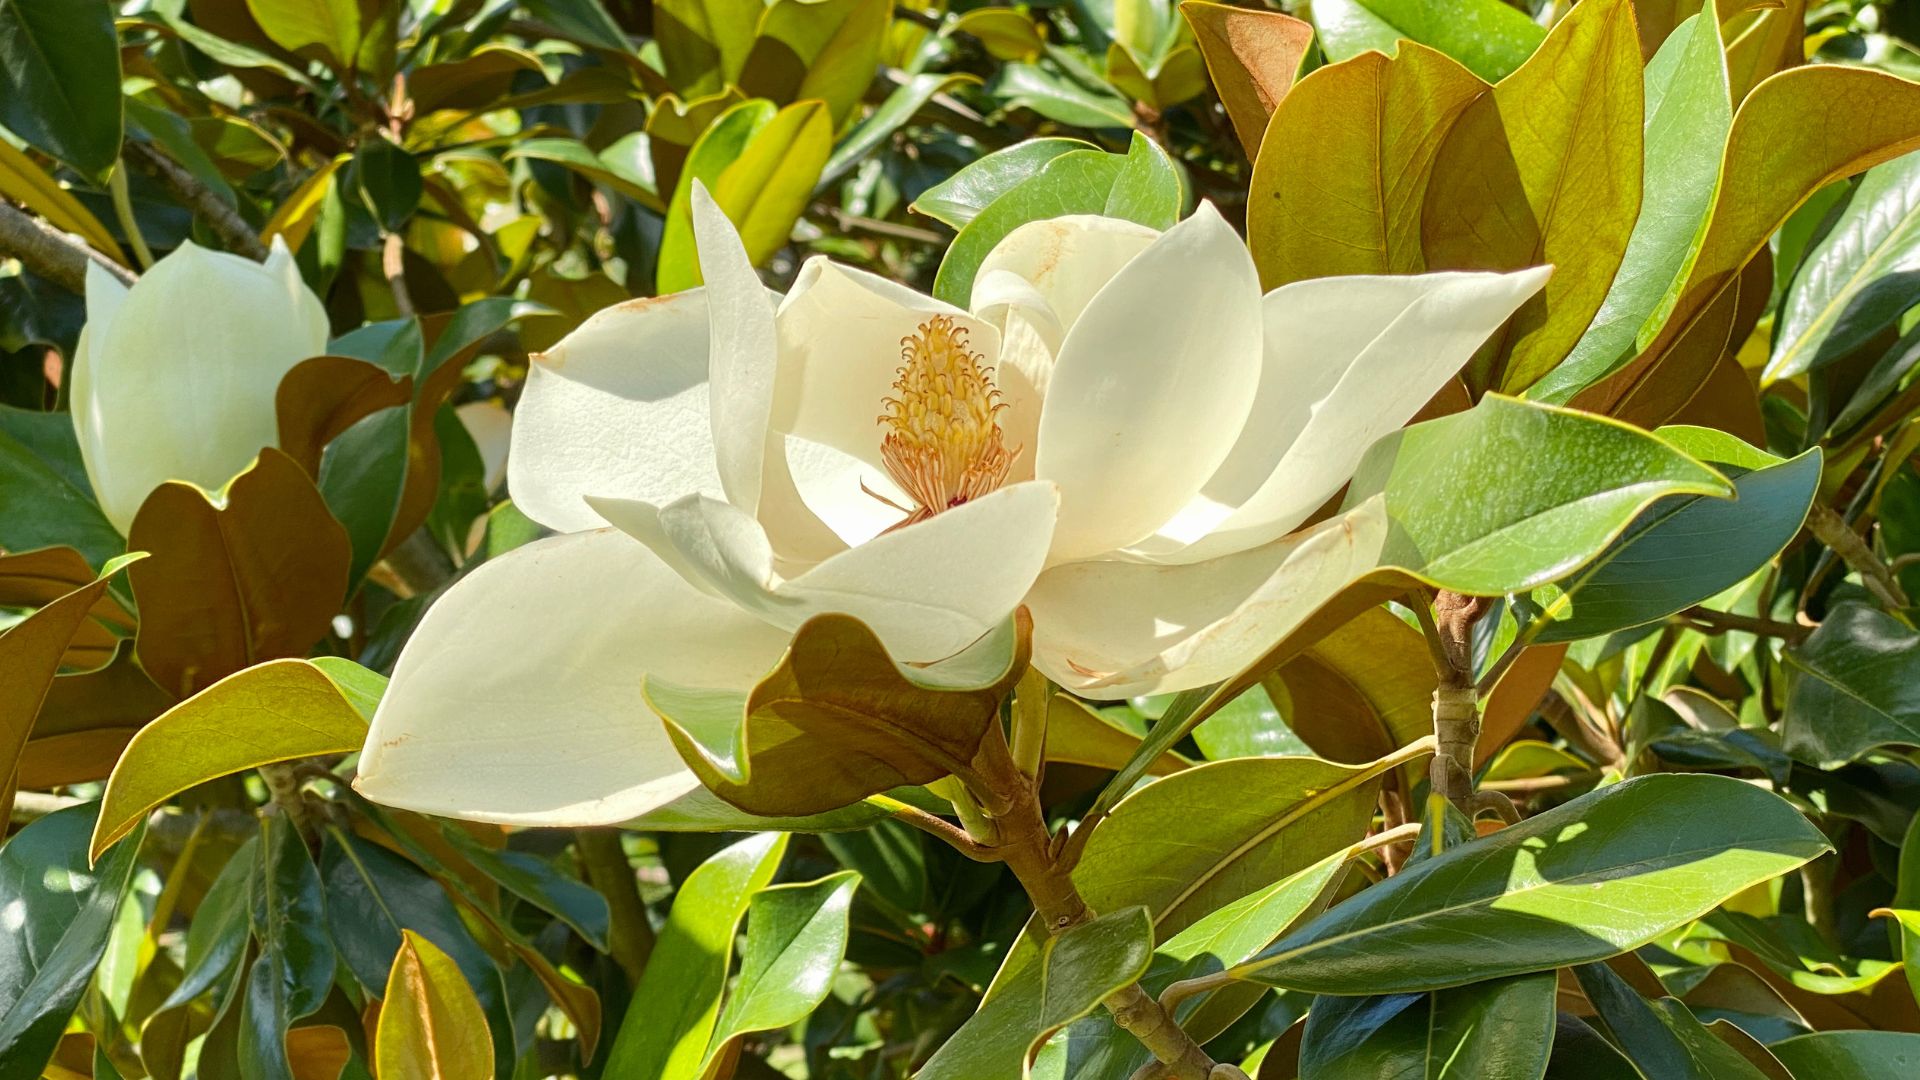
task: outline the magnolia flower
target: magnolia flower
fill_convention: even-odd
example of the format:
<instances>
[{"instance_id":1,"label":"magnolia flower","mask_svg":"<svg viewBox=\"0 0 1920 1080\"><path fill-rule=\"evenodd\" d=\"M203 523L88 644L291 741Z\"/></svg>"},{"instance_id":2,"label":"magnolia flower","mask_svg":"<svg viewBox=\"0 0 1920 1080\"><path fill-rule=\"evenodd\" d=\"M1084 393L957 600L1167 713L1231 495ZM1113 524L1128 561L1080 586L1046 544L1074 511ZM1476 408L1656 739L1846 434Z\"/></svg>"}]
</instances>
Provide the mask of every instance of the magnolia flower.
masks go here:
<instances>
[{"instance_id":1,"label":"magnolia flower","mask_svg":"<svg viewBox=\"0 0 1920 1080\"><path fill-rule=\"evenodd\" d=\"M86 284L87 315L71 370L71 410L85 469L105 517L124 535L149 493L168 480L188 481L210 491L221 489L278 438L275 397L281 378L300 361L325 352L329 325L321 301L305 285L284 242L276 237L265 264L185 243L155 264L130 288L90 262Z\"/></svg>"},{"instance_id":2,"label":"magnolia flower","mask_svg":"<svg viewBox=\"0 0 1920 1080\"><path fill-rule=\"evenodd\" d=\"M376 801L439 814L519 824L584 824L626 821L697 787L640 697L643 679L687 687L746 689L775 666L792 632L813 614L844 611L868 623L897 660L929 663L953 655L1027 603L1035 618L1035 664L1063 686L1105 698L1205 684L1247 664L1321 599L1371 566L1383 528L1353 515L1289 536L1343 486L1369 443L1407 421L1544 280L1546 272L1326 279L1293 284L1263 297L1246 247L1210 205L1165 232L1099 216L1030 223L1007 236L984 261L965 312L860 270L813 259L783 298L767 292L724 214L697 188L694 203L703 288L604 309L534 363L514 424L507 482L518 507L557 534L482 565L433 605L404 649L361 758L358 788Z\"/></svg>"}]
</instances>

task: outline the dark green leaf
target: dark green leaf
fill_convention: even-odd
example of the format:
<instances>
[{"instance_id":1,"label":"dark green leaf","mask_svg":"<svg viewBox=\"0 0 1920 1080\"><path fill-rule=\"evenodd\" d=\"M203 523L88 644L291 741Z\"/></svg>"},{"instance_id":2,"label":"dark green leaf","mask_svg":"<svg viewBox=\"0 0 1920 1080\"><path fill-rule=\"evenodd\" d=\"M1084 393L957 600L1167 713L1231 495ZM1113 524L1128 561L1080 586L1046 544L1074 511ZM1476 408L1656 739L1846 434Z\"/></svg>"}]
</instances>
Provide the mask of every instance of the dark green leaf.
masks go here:
<instances>
[{"instance_id":1,"label":"dark green leaf","mask_svg":"<svg viewBox=\"0 0 1920 1080\"><path fill-rule=\"evenodd\" d=\"M407 151L383 138L373 138L364 143L355 155L351 165L352 184L363 203L385 232L398 232L413 214L423 194L423 184L418 161Z\"/></svg>"},{"instance_id":2,"label":"dark green leaf","mask_svg":"<svg viewBox=\"0 0 1920 1080\"><path fill-rule=\"evenodd\" d=\"M1920 635L1892 616L1865 604L1848 602L1838 605L1803 644L1783 654L1788 672L1788 698L1782 730L1786 751L1798 758L1832 769L1883 745L1920 745Z\"/></svg>"},{"instance_id":3,"label":"dark green leaf","mask_svg":"<svg viewBox=\"0 0 1920 1080\"><path fill-rule=\"evenodd\" d=\"M295 1080L285 1047L285 1034L293 1022L317 1012L332 986L336 962L334 946L328 933L321 880L302 839L282 814L263 817L258 853L262 866L252 904L252 929L260 949L249 976L239 1039L239 1056L247 1075L265 1080Z\"/></svg>"},{"instance_id":4,"label":"dark green leaf","mask_svg":"<svg viewBox=\"0 0 1920 1080\"><path fill-rule=\"evenodd\" d=\"M113 930L145 834L144 825L108 851L98 863L90 866L87 852L98 805L88 804L57 811L22 828L0 850L0 910L6 922L7 945L0 949L0 1076L29 1078L39 1076L59 1042L69 1018L85 992Z\"/></svg>"},{"instance_id":5,"label":"dark green leaf","mask_svg":"<svg viewBox=\"0 0 1920 1080\"><path fill-rule=\"evenodd\" d=\"M1555 975L1543 972L1420 994L1356 997L1321 996L1311 1008L1302 1042L1300 1068L1301 1080L1368 1080L1389 1076L1405 1080L1538 1080L1547 1066L1555 1023Z\"/></svg>"},{"instance_id":6,"label":"dark green leaf","mask_svg":"<svg viewBox=\"0 0 1920 1080\"><path fill-rule=\"evenodd\" d=\"M751 897L739 978L714 1029L709 1054L717 1054L726 1042L751 1032L782 1029L805 1018L826 997L847 948L851 899L862 878L850 870L810 883L774 886L760 890Z\"/></svg>"},{"instance_id":7,"label":"dark green leaf","mask_svg":"<svg viewBox=\"0 0 1920 1080\"><path fill-rule=\"evenodd\" d=\"M1598 791L1412 866L1329 911L1237 970L1260 983L1320 993L1400 993L1441 988L1606 958L1627 951L1708 911L1743 888L1785 873L1829 849L1824 836L1784 799L1736 779L1711 775L1663 774L1636 778Z\"/></svg>"},{"instance_id":8,"label":"dark green leaf","mask_svg":"<svg viewBox=\"0 0 1920 1080\"><path fill-rule=\"evenodd\" d=\"M250 932L250 902L259 869L257 836L251 836L232 854L197 907L187 932L183 977L161 1008L183 1005L220 982L224 982L244 954Z\"/></svg>"},{"instance_id":9,"label":"dark green leaf","mask_svg":"<svg viewBox=\"0 0 1920 1080\"><path fill-rule=\"evenodd\" d=\"M1799 1078L1883 1078L1909 1077L1920 1073L1920 1034L1886 1031L1849 1030L1815 1032L1771 1044L1768 1049Z\"/></svg>"},{"instance_id":10,"label":"dark green leaf","mask_svg":"<svg viewBox=\"0 0 1920 1080\"><path fill-rule=\"evenodd\" d=\"M0 124L21 138L97 179L103 178L119 156L123 132L120 59L111 5L54 0L0 0Z\"/></svg>"},{"instance_id":11,"label":"dark green leaf","mask_svg":"<svg viewBox=\"0 0 1920 1080\"><path fill-rule=\"evenodd\" d=\"M1763 1074L1731 1047L1717 1038L1679 1001L1668 996L1648 1003L1605 964L1580 965L1573 970L1581 987L1598 1014L1598 1022L1645 1075L1678 1080L1767 1080Z\"/></svg>"},{"instance_id":12,"label":"dark green leaf","mask_svg":"<svg viewBox=\"0 0 1920 1080\"><path fill-rule=\"evenodd\" d=\"M79 453L70 415L63 413L41 413L0 405L0 504L8 508L0 517L0 549L22 551L63 544L78 549L96 569L125 550L125 541L103 515L94 499Z\"/></svg>"},{"instance_id":13,"label":"dark green leaf","mask_svg":"<svg viewBox=\"0 0 1920 1080\"><path fill-rule=\"evenodd\" d=\"M563 921L598 951L606 952L610 915L605 898L587 884L562 874L546 861L534 855L510 850L495 851L481 844L462 828L448 825L441 830L448 842L479 870L514 895Z\"/></svg>"}]
</instances>

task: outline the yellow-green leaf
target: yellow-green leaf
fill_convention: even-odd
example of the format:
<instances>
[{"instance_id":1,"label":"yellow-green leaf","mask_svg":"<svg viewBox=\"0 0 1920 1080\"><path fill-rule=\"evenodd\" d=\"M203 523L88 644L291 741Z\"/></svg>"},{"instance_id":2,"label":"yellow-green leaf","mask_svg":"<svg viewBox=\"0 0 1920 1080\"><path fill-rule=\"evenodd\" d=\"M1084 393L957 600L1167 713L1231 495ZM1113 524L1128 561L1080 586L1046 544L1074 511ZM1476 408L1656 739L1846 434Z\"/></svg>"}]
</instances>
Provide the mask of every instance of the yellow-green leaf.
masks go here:
<instances>
[{"instance_id":1,"label":"yellow-green leaf","mask_svg":"<svg viewBox=\"0 0 1920 1080\"><path fill-rule=\"evenodd\" d=\"M492 1077L494 1068L492 1041L485 1014L455 961L432 942L410 930L403 930L402 944L394 960L379 1013L374 1050L376 1072L384 1080L450 1080Z\"/></svg>"},{"instance_id":2,"label":"yellow-green leaf","mask_svg":"<svg viewBox=\"0 0 1920 1080\"><path fill-rule=\"evenodd\" d=\"M265 764L359 749L365 737L368 720L384 679L347 661L284 659L248 668L216 683L157 717L130 740L108 781L91 849L96 857L168 798L206 781Z\"/></svg>"},{"instance_id":3,"label":"yellow-green leaf","mask_svg":"<svg viewBox=\"0 0 1920 1080\"><path fill-rule=\"evenodd\" d=\"M826 103L831 119L829 137L844 124L873 81L891 16L891 0L775 0L759 18L756 37L736 80L745 93L783 103L817 100Z\"/></svg>"},{"instance_id":4,"label":"yellow-green leaf","mask_svg":"<svg viewBox=\"0 0 1920 1080\"><path fill-rule=\"evenodd\" d=\"M1405 274L1426 269L1419 224L1436 153L1461 112L1490 89L1478 77L1442 53L1408 41L1393 59L1373 51L1321 69L1301 80L1279 104L1265 130L1253 172L1247 217L1250 248L1266 290L1308 278L1352 274Z\"/></svg>"},{"instance_id":5,"label":"yellow-green leaf","mask_svg":"<svg viewBox=\"0 0 1920 1080\"><path fill-rule=\"evenodd\" d=\"M1598 312L1623 258L1641 205L1643 90L1638 38L1629 0L1588 0L1563 19L1527 62L1464 111L1436 157L1422 224L1429 269L1510 270L1552 263L1557 269L1543 291L1522 307L1502 335L1496 335L1488 370L1468 380L1477 389L1522 390L1560 362Z\"/></svg>"},{"instance_id":6,"label":"yellow-green leaf","mask_svg":"<svg viewBox=\"0 0 1920 1080\"><path fill-rule=\"evenodd\" d=\"M0 140L0 193L40 216L59 229L79 235L93 248L126 265L127 257L104 225L100 221L23 152Z\"/></svg>"}]
</instances>

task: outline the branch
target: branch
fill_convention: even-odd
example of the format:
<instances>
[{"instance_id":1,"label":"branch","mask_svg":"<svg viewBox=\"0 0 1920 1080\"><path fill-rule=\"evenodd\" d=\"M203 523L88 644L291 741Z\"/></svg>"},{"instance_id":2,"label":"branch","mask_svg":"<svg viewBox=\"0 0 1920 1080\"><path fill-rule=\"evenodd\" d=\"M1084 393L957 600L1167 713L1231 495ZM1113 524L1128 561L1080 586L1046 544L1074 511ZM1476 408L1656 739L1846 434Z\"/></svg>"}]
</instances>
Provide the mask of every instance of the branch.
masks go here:
<instances>
[{"instance_id":1,"label":"branch","mask_svg":"<svg viewBox=\"0 0 1920 1080\"><path fill-rule=\"evenodd\" d=\"M259 261L267 257L268 249L252 226L228 203L190 172L152 144L129 139L124 146L124 159L158 183L173 200L185 207L217 236L228 251Z\"/></svg>"},{"instance_id":2,"label":"branch","mask_svg":"<svg viewBox=\"0 0 1920 1080\"><path fill-rule=\"evenodd\" d=\"M90 258L124 284L131 285L136 279L132 272L78 240L69 237L30 215L0 201L0 254L16 258L30 272L72 293L84 296L87 263Z\"/></svg>"},{"instance_id":3,"label":"branch","mask_svg":"<svg viewBox=\"0 0 1920 1080\"><path fill-rule=\"evenodd\" d=\"M1807 529L1860 575L1865 586L1887 607L1896 613L1909 606L1909 602L1894 573L1871 549L1863 538L1838 513L1817 502L1812 507L1806 522Z\"/></svg>"},{"instance_id":4,"label":"branch","mask_svg":"<svg viewBox=\"0 0 1920 1080\"><path fill-rule=\"evenodd\" d=\"M624 852L618 829L580 828L575 830L575 845L589 884L604 896L609 906L610 922L608 941L610 955L628 976L630 985L637 986L653 949L656 937L637 887L637 880Z\"/></svg>"},{"instance_id":5,"label":"branch","mask_svg":"<svg viewBox=\"0 0 1920 1080\"><path fill-rule=\"evenodd\" d=\"M1718 635L1734 631L1784 639L1790 643L1799 643L1813 631L1811 626L1719 611L1695 605L1674 616L1690 629L1710 635Z\"/></svg>"}]
</instances>

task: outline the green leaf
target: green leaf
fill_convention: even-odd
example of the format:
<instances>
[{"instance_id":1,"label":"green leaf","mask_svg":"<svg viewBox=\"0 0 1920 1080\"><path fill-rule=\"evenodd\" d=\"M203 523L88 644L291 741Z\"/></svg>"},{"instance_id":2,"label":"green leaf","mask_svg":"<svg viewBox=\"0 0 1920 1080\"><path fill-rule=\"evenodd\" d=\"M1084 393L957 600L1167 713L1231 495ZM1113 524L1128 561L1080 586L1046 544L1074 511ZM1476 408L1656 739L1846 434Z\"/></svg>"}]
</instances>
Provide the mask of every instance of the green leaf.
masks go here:
<instances>
[{"instance_id":1,"label":"green leaf","mask_svg":"<svg viewBox=\"0 0 1920 1080\"><path fill-rule=\"evenodd\" d=\"M957 230L962 228L989 205L1024 181L1038 174L1049 162L1071 151L1097 149L1094 145L1078 139L1051 137L1028 140L984 156L964 166L951 176L923 192L910 206L914 211L937 219Z\"/></svg>"},{"instance_id":2,"label":"green leaf","mask_svg":"<svg viewBox=\"0 0 1920 1080\"><path fill-rule=\"evenodd\" d=\"M701 864L681 886L607 1059L605 1076L657 1077L661 1080L696 1080L715 1026L739 920L747 910L752 896L769 883L786 850L787 837L779 833L759 833L737 842Z\"/></svg>"},{"instance_id":3,"label":"green leaf","mask_svg":"<svg viewBox=\"0 0 1920 1080\"><path fill-rule=\"evenodd\" d=\"M1642 198L1643 100L1639 46L1630 0L1586 0L1560 21L1530 60L1463 111L1435 157L1421 228L1429 270L1511 270L1553 264L1555 273L1494 338L1487 372L1469 367L1469 384L1513 393L1528 387L1566 358L1604 302L1628 246Z\"/></svg>"},{"instance_id":4,"label":"green leaf","mask_svg":"<svg viewBox=\"0 0 1920 1080\"><path fill-rule=\"evenodd\" d=\"M1920 634L1890 615L1863 603L1839 603L1806 641L1783 655L1788 674L1788 695L1782 730L1785 749L1793 756L1829 769L1845 764L1878 747L1888 745L1920 745Z\"/></svg>"},{"instance_id":5,"label":"green leaf","mask_svg":"<svg viewBox=\"0 0 1920 1080\"><path fill-rule=\"evenodd\" d=\"M488 1077L494 1073L494 1054L486 1016L462 972L452 959L427 939L407 929L386 986L374 1042L375 1067L383 1080L439 1080L444 1077Z\"/></svg>"},{"instance_id":6,"label":"green leaf","mask_svg":"<svg viewBox=\"0 0 1920 1080\"><path fill-rule=\"evenodd\" d=\"M259 664L228 677L175 706L140 730L123 752L106 786L93 851L96 856L169 798L207 780L270 763L357 750L364 741L369 717L329 672L309 661L288 659Z\"/></svg>"},{"instance_id":7,"label":"green leaf","mask_svg":"<svg viewBox=\"0 0 1920 1080\"><path fill-rule=\"evenodd\" d=\"M1668 996L1648 1003L1605 964L1592 963L1573 968L1580 986L1596 1010L1598 1023L1626 1053L1644 1075L1679 1080L1765 1080L1765 1076L1734 1049L1709 1032L1684 1004Z\"/></svg>"},{"instance_id":8,"label":"green leaf","mask_svg":"<svg viewBox=\"0 0 1920 1080\"><path fill-rule=\"evenodd\" d=\"M1670 35L1644 71L1645 122L1642 185L1644 199L1619 269L1594 320L1562 363L1528 391L1529 397L1562 404L1576 392L1626 363L1659 329L1670 293L1679 287L1699 241L1719 182L1721 154L1731 128L1733 112L1719 21L1712 9L1687 20Z\"/></svg>"},{"instance_id":9,"label":"green leaf","mask_svg":"<svg viewBox=\"0 0 1920 1080\"><path fill-rule=\"evenodd\" d=\"M94 500L68 413L40 413L0 404L0 503L9 508L0 517L0 550L23 551L57 545L74 546L96 569L126 550L125 540L105 517Z\"/></svg>"},{"instance_id":10,"label":"green leaf","mask_svg":"<svg viewBox=\"0 0 1920 1080\"><path fill-rule=\"evenodd\" d=\"M1136 134L1125 157L1092 150L1070 150L1052 157L1034 173L1001 194L964 224L940 265L934 287L934 295L963 308L969 303L978 267L997 244L1019 226L1035 221L1075 214L1102 214L1126 218L1159 230L1169 228L1177 219L1180 206L1179 181L1169 159L1150 141ZM1022 169L1031 162L1016 163Z\"/></svg>"},{"instance_id":11,"label":"green leaf","mask_svg":"<svg viewBox=\"0 0 1920 1080\"><path fill-rule=\"evenodd\" d=\"M841 129L872 83L892 17L891 0L773 0L759 17L755 38L737 80L743 93L782 102L817 101L824 103L830 120L830 134Z\"/></svg>"},{"instance_id":12,"label":"green leaf","mask_svg":"<svg viewBox=\"0 0 1920 1080\"><path fill-rule=\"evenodd\" d=\"M849 870L809 883L774 886L758 890L749 901L747 933L738 981L718 1020L708 1053L709 1061L730 1041L752 1032L783 1029L805 1018L826 998L847 947L851 901L862 877Z\"/></svg>"},{"instance_id":13,"label":"green leaf","mask_svg":"<svg viewBox=\"0 0 1920 1080\"><path fill-rule=\"evenodd\" d=\"M1366 1080L1389 1076L1403 1080L1451 1078L1482 1080L1539 1080L1547 1066L1555 1024L1555 976L1544 972L1460 986L1427 994L1356 997L1321 997L1314 1002L1306 1023L1300 1054L1301 1075L1321 1080Z\"/></svg>"},{"instance_id":14,"label":"green leaf","mask_svg":"<svg viewBox=\"0 0 1920 1080\"><path fill-rule=\"evenodd\" d=\"M1032 1051L1052 1033L1097 1008L1104 999L1139 979L1152 959L1152 924L1144 908L1128 908L1091 920L1045 942L1037 962L1022 970L955 1033L916 1074L916 1080L973 1080L1023 1077Z\"/></svg>"},{"instance_id":15,"label":"green leaf","mask_svg":"<svg viewBox=\"0 0 1920 1080\"><path fill-rule=\"evenodd\" d=\"M545 860L533 854L510 850L493 850L478 842L466 830L454 825L444 825L441 830L450 845L484 874L514 895L564 922L597 950L607 952L610 914L605 897L587 884L561 873Z\"/></svg>"},{"instance_id":16,"label":"green leaf","mask_svg":"<svg viewBox=\"0 0 1920 1080\"><path fill-rule=\"evenodd\" d=\"M1548 35L1522 12L1497 0L1352 0L1315 3L1312 13L1324 49L1331 60L1344 60L1372 48L1391 53L1394 40L1407 38L1448 54L1487 81L1498 81L1522 65Z\"/></svg>"},{"instance_id":17,"label":"green leaf","mask_svg":"<svg viewBox=\"0 0 1920 1080\"><path fill-rule=\"evenodd\" d=\"M184 1005L229 977L244 955L250 932L249 904L260 866L257 852L258 834L248 837L229 858L197 906L188 927L182 979L161 1006L162 1010Z\"/></svg>"},{"instance_id":18,"label":"green leaf","mask_svg":"<svg viewBox=\"0 0 1920 1080\"><path fill-rule=\"evenodd\" d=\"M596 153L583 142L572 138L536 138L517 143L505 154L505 159L528 158L556 163L596 183L602 184L647 206L659 207L660 200L651 171L651 159L643 156L627 160L614 152L615 147L609 147L606 152ZM629 160L647 166L643 172L629 164Z\"/></svg>"},{"instance_id":19,"label":"green leaf","mask_svg":"<svg viewBox=\"0 0 1920 1080\"><path fill-rule=\"evenodd\" d=\"M1322 911L1341 882L1345 866L1355 852L1350 847L1209 914L1158 947L1147 972L1140 980L1144 990L1157 997L1172 983L1213 974L1256 955L1300 919ZM1134 1036L1119 1028L1107 1014L1095 1011L1048 1042L1035 1063L1035 1077L1073 1077L1089 1079L1129 1076L1152 1058ZM1185 998L1174 1007L1175 1018L1195 1041L1206 1042L1225 1029L1267 992L1263 986L1236 983Z\"/></svg>"},{"instance_id":20,"label":"green leaf","mask_svg":"<svg viewBox=\"0 0 1920 1080\"><path fill-rule=\"evenodd\" d=\"M964 73L930 72L911 76L897 88L835 147L816 185L816 192L820 192L851 170L904 125L932 98L957 86L978 80Z\"/></svg>"},{"instance_id":21,"label":"green leaf","mask_svg":"<svg viewBox=\"0 0 1920 1080\"><path fill-rule=\"evenodd\" d=\"M1807 254L1781 304L1774 347L1764 375L1768 381L1789 378L1839 359L1899 321L1902 314L1920 298L1920 153L1911 153L1868 171L1828 233Z\"/></svg>"},{"instance_id":22,"label":"green leaf","mask_svg":"<svg viewBox=\"0 0 1920 1080\"><path fill-rule=\"evenodd\" d=\"M1441 587L1476 595L1495 595L1535 587L1568 574L1603 550L1646 505L1661 497L1686 494L1726 497L1733 490L1719 474L1652 435L1601 417L1526 403L1493 395L1471 410L1404 429L1375 444L1355 471L1347 499L1348 508L1383 493L1391 527L1381 562L1404 568Z\"/></svg>"},{"instance_id":23,"label":"green leaf","mask_svg":"<svg viewBox=\"0 0 1920 1080\"><path fill-rule=\"evenodd\" d=\"M911 826L895 820L882 820L863 830L822 835L821 842L841 865L859 872L866 899L889 906L894 914L909 917L929 910L929 880L926 849L923 834Z\"/></svg>"},{"instance_id":24,"label":"green leaf","mask_svg":"<svg viewBox=\"0 0 1920 1080\"><path fill-rule=\"evenodd\" d=\"M1105 85L1095 86L1050 69L1023 63L1006 63L988 86L989 94L1009 109L1027 108L1050 120L1075 127L1097 129L1125 129L1133 124L1133 113L1126 99Z\"/></svg>"},{"instance_id":25,"label":"green leaf","mask_svg":"<svg viewBox=\"0 0 1920 1080\"><path fill-rule=\"evenodd\" d=\"M251 923L260 950L248 977L239 1038L239 1055L248 1076L271 1080L295 1080L286 1050L286 1032L293 1022L317 1012L332 987L337 957L327 928L321 880L302 839L283 814L263 817L258 852L262 865L258 890L253 896Z\"/></svg>"},{"instance_id":26,"label":"green leaf","mask_svg":"<svg viewBox=\"0 0 1920 1080\"><path fill-rule=\"evenodd\" d=\"M758 266L785 245L831 153L832 127L822 102L803 102L778 110L771 102L757 99L739 103L722 114L693 145L677 181L660 246L657 279L660 294L678 291L701 284L692 220L692 184L697 180L704 184L738 230L751 260Z\"/></svg>"},{"instance_id":27,"label":"green leaf","mask_svg":"<svg viewBox=\"0 0 1920 1080\"><path fill-rule=\"evenodd\" d=\"M659 45L668 83L684 99L714 93L739 79L765 7L763 0L657 0L654 12L654 33Z\"/></svg>"},{"instance_id":28,"label":"green leaf","mask_svg":"<svg viewBox=\"0 0 1920 1080\"><path fill-rule=\"evenodd\" d=\"M1435 989L1602 959L1630 950L1705 913L1742 889L1791 870L1830 849L1824 837L1784 799L1736 779L1705 774L1664 774L1635 778L1587 795L1415 865L1335 908L1236 970L1245 979L1317 993L1400 993Z\"/></svg>"},{"instance_id":29,"label":"green leaf","mask_svg":"<svg viewBox=\"0 0 1920 1080\"><path fill-rule=\"evenodd\" d=\"M750 814L727 803L703 787L696 787L693 791L628 823L626 827L647 831L670 832L743 832L766 831L824 833L860 830L888 817L892 811L878 804L879 796L822 814L772 817Z\"/></svg>"},{"instance_id":30,"label":"green leaf","mask_svg":"<svg viewBox=\"0 0 1920 1080\"><path fill-rule=\"evenodd\" d=\"M1648 624L1708 599L1738 584L1775 557L1798 533L1818 488L1823 458L1818 447L1793 458L1745 472L1727 467L1735 488L1734 500L1689 496L1671 497L1648 508L1601 555L1542 599L1543 619L1552 620L1530 639L1537 643L1580 640ZM1661 436L1707 462L1723 465L1739 449L1718 449L1712 443L1739 441L1711 429L1663 429Z\"/></svg>"},{"instance_id":31,"label":"green leaf","mask_svg":"<svg viewBox=\"0 0 1920 1080\"><path fill-rule=\"evenodd\" d=\"M924 784L968 768L989 725L1000 723L1000 707L1028 664L1031 626L1024 616L1011 620L956 656L926 668L896 664L869 628L851 616L827 613L803 623L778 667L748 693L684 688L649 678L641 688L646 701L662 718L677 751L706 788L743 811L764 816L803 816L837 810L891 788Z\"/></svg>"},{"instance_id":32,"label":"green leaf","mask_svg":"<svg viewBox=\"0 0 1920 1080\"><path fill-rule=\"evenodd\" d=\"M1893 1077L1910 1076L1920 1070L1920 1034L1886 1031L1849 1030L1815 1032L1770 1044L1768 1048L1797 1078L1830 1077Z\"/></svg>"},{"instance_id":33,"label":"green leaf","mask_svg":"<svg viewBox=\"0 0 1920 1080\"><path fill-rule=\"evenodd\" d=\"M1254 166L1247 210L1248 243L1266 290L1309 278L1351 274L1407 274L1426 269L1419 228L1436 153L1462 112L1490 87L1445 54L1411 43L1390 59L1381 52L1366 52L1309 74L1281 100L1266 128ZM1325 19L1325 3L1314 7L1315 17ZM1392 184L1378 182L1383 175L1397 178Z\"/></svg>"},{"instance_id":34,"label":"green leaf","mask_svg":"<svg viewBox=\"0 0 1920 1080\"><path fill-rule=\"evenodd\" d=\"M120 56L113 22L114 10L106 4L73 4L67 0L0 0L0 126L96 180L103 178L118 158L123 135Z\"/></svg>"},{"instance_id":35,"label":"green leaf","mask_svg":"<svg viewBox=\"0 0 1920 1080\"><path fill-rule=\"evenodd\" d=\"M322 841L319 871L325 897L326 917L341 961L369 994L381 994L389 984L393 962L402 945L403 929L423 936L456 960L472 987L494 990L493 998L500 999L498 970L462 921L448 893L418 867L384 847L335 827L327 829Z\"/></svg>"},{"instance_id":36,"label":"green leaf","mask_svg":"<svg viewBox=\"0 0 1920 1080\"><path fill-rule=\"evenodd\" d=\"M570 39L598 48L625 55L631 53L632 47L624 32L608 13L599 0L520 0L531 16L554 28ZM664 2L660 7L668 8Z\"/></svg>"},{"instance_id":37,"label":"green leaf","mask_svg":"<svg viewBox=\"0 0 1920 1080\"><path fill-rule=\"evenodd\" d=\"M0 1076L39 1077L90 982L111 934L136 864L136 855L144 836L144 826L97 861L89 860L87 844L97 806L89 804L62 809L27 825L0 847L0 911L7 912L9 945L0 952Z\"/></svg>"},{"instance_id":38,"label":"green leaf","mask_svg":"<svg viewBox=\"0 0 1920 1080\"><path fill-rule=\"evenodd\" d=\"M384 138L371 138L361 145L351 164L352 183L362 202L384 231L390 233L399 231L413 215L421 199L424 189L418 160L406 150Z\"/></svg>"}]
</instances>

